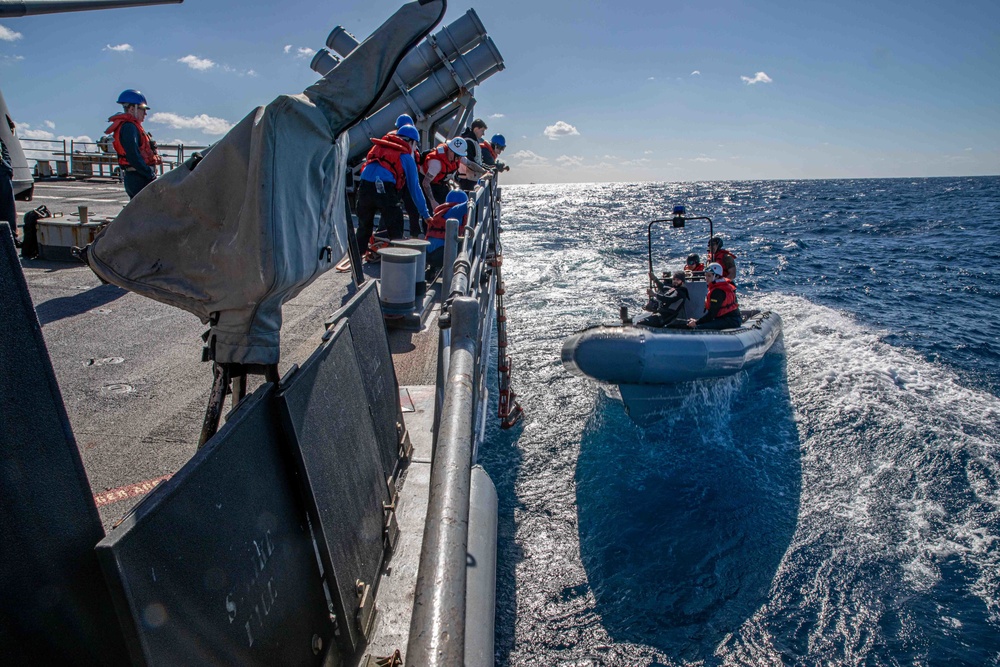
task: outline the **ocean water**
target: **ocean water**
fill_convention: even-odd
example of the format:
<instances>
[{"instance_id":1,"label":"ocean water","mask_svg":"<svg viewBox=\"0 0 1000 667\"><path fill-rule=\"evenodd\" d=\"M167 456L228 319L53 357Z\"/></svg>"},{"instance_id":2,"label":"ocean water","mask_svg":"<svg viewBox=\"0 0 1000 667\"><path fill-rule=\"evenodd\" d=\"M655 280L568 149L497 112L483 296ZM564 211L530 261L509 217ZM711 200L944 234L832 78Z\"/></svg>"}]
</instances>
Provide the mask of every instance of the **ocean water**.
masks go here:
<instances>
[{"instance_id":1,"label":"ocean water","mask_svg":"<svg viewBox=\"0 0 1000 667\"><path fill-rule=\"evenodd\" d=\"M493 428L480 457L500 494L496 656L499 665L948 665L1000 665L1000 344L1000 177L969 178L508 186L504 190L504 268L513 386L527 415L522 425L506 433ZM615 389L569 374L559 361L563 338L591 323L615 320L622 303L636 313L644 302L647 220L667 216L674 204L685 204L690 215L709 215L739 261L742 305L777 310L784 320L784 337L759 365L734 377L687 384L657 422L642 428L628 419ZM683 232L657 227L654 252L657 271L678 268L690 251L704 251L708 229L691 222Z\"/></svg>"}]
</instances>

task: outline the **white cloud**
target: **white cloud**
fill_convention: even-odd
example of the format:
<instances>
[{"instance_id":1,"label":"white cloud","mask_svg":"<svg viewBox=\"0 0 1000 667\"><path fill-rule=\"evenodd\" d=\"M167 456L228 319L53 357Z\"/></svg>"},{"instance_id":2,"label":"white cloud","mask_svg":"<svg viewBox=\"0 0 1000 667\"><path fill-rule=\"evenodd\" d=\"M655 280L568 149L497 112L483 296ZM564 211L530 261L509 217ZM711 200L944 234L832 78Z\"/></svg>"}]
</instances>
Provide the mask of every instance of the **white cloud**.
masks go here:
<instances>
[{"instance_id":1,"label":"white cloud","mask_svg":"<svg viewBox=\"0 0 1000 667\"><path fill-rule=\"evenodd\" d=\"M292 47L292 45L290 44L283 46L283 52L287 55L290 51Z\"/></svg>"},{"instance_id":2,"label":"white cloud","mask_svg":"<svg viewBox=\"0 0 1000 667\"><path fill-rule=\"evenodd\" d=\"M645 150L644 153L645 155L649 155L653 154L654 151L650 150Z\"/></svg>"},{"instance_id":3,"label":"white cloud","mask_svg":"<svg viewBox=\"0 0 1000 667\"><path fill-rule=\"evenodd\" d=\"M561 155L560 157L556 158L556 162L561 166L566 167L578 167L583 165L584 158L580 156Z\"/></svg>"},{"instance_id":4,"label":"white cloud","mask_svg":"<svg viewBox=\"0 0 1000 667\"><path fill-rule=\"evenodd\" d=\"M44 125L51 129L55 129L55 127L56 127L54 122L50 120L44 120Z\"/></svg>"},{"instance_id":5,"label":"white cloud","mask_svg":"<svg viewBox=\"0 0 1000 667\"><path fill-rule=\"evenodd\" d=\"M177 60L179 62L187 65L192 69L200 71L204 71L215 67L216 63L209 59L203 59L193 55L188 55Z\"/></svg>"},{"instance_id":6,"label":"white cloud","mask_svg":"<svg viewBox=\"0 0 1000 667\"><path fill-rule=\"evenodd\" d=\"M755 73L754 77L740 76L746 85L751 85L758 83L771 83L772 79L764 72L763 71Z\"/></svg>"},{"instance_id":7,"label":"white cloud","mask_svg":"<svg viewBox=\"0 0 1000 667\"><path fill-rule=\"evenodd\" d=\"M652 81L655 80L655 77L651 76L647 78L648 81Z\"/></svg>"},{"instance_id":8,"label":"white cloud","mask_svg":"<svg viewBox=\"0 0 1000 667\"><path fill-rule=\"evenodd\" d=\"M313 49L308 47L298 47L296 50L296 58L300 59L309 58L313 56L317 52Z\"/></svg>"},{"instance_id":9,"label":"white cloud","mask_svg":"<svg viewBox=\"0 0 1000 667\"><path fill-rule=\"evenodd\" d=\"M580 134L577 128L561 120L554 124L546 127L543 133L551 140L557 140L561 137L572 136L577 136Z\"/></svg>"},{"instance_id":10,"label":"white cloud","mask_svg":"<svg viewBox=\"0 0 1000 667\"><path fill-rule=\"evenodd\" d=\"M695 70L691 72L691 76L700 76L701 74L702 73L698 70Z\"/></svg>"},{"instance_id":11,"label":"white cloud","mask_svg":"<svg viewBox=\"0 0 1000 667\"><path fill-rule=\"evenodd\" d=\"M513 153L508 156L508 159L518 161L519 166L524 166L528 167L533 166L547 166L549 162L548 158L539 155L529 150L523 149Z\"/></svg>"},{"instance_id":12,"label":"white cloud","mask_svg":"<svg viewBox=\"0 0 1000 667\"><path fill-rule=\"evenodd\" d=\"M174 129L200 129L204 134L213 135L225 134L233 125L224 119L212 117L205 114L188 117L166 112L156 112L149 117L148 122L166 125Z\"/></svg>"},{"instance_id":13,"label":"white cloud","mask_svg":"<svg viewBox=\"0 0 1000 667\"><path fill-rule=\"evenodd\" d=\"M26 139L45 140L51 140L55 139L55 134L46 130L39 130L29 129L27 125L23 124L18 128L17 134L21 137Z\"/></svg>"},{"instance_id":14,"label":"white cloud","mask_svg":"<svg viewBox=\"0 0 1000 667\"><path fill-rule=\"evenodd\" d=\"M703 163L710 163L718 161L714 158L706 157L699 157L697 158L693 158L693 161Z\"/></svg>"},{"instance_id":15,"label":"white cloud","mask_svg":"<svg viewBox=\"0 0 1000 667\"><path fill-rule=\"evenodd\" d=\"M9 63L16 62L24 60L24 56L16 55L12 56L8 55L3 55L5 56L0 56L0 63Z\"/></svg>"},{"instance_id":16,"label":"white cloud","mask_svg":"<svg viewBox=\"0 0 1000 667\"><path fill-rule=\"evenodd\" d=\"M20 33L12 30L0 24L0 41L5 41L12 42L22 38L24 36Z\"/></svg>"},{"instance_id":17,"label":"white cloud","mask_svg":"<svg viewBox=\"0 0 1000 667\"><path fill-rule=\"evenodd\" d=\"M241 70L237 69L223 63L222 67L223 71L227 73L233 73L239 76L247 76L254 77L258 75L253 69L245 70Z\"/></svg>"},{"instance_id":18,"label":"white cloud","mask_svg":"<svg viewBox=\"0 0 1000 667\"><path fill-rule=\"evenodd\" d=\"M134 51L133 47L127 43L116 45L113 46L109 44L102 50L106 51L119 52L130 52Z\"/></svg>"},{"instance_id":19,"label":"white cloud","mask_svg":"<svg viewBox=\"0 0 1000 667\"><path fill-rule=\"evenodd\" d=\"M505 118L505 114L501 113L495 113L488 116L491 119Z\"/></svg>"}]
</instances>

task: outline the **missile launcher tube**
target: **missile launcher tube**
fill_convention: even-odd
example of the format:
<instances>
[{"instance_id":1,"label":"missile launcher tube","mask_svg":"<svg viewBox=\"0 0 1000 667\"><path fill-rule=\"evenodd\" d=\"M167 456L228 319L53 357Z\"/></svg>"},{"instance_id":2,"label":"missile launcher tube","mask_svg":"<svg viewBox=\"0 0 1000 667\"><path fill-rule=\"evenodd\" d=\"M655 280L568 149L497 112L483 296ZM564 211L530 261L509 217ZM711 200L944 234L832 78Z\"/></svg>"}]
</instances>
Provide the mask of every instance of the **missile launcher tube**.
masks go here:
<instances>
[{"instance_id":1,"label":"missile launcher tube","mask_svg":"<svg viewBox=\"0 0 1000 667\"><path fill-rule=\"evenodd\" d=\"M347 164L354 164L367 153L371 145L369 138L382 136L395 128L395 120L401 113L412 113L407 100L401 97L397 97L374 114L349 129L350 149ZM504 68L503 58L491 38L486 37L478 46L464 55L457 57L453 64L454 70L463 88L471 88ZM409 91L409 97L425 114L437 109L461 93L459 84L446 68L440 67L423 81Z\"/></svg>"},{"instance_id":2,"label":"missile launcher tube","mask_svg":"<svg viewBox=\"0 0 1000 667\"><path fill-rule=\"evenodd\" d=\"M464 15L433 35L433 39L439 49L449 61L477 46L486 38L486 29L474 10L470 9ZM416 86L443 63L429 38L412 49L402 60L396 69L395 74L402 83L409 88ZM342 56L348 55L358 44L357 40L341 26L337 26L328 37L326 46ZM373 108L379 109L402 94L397 85L390 84ZM316 71L324 75L330 71L322 72Z\"/></svg>"}]
</instances>

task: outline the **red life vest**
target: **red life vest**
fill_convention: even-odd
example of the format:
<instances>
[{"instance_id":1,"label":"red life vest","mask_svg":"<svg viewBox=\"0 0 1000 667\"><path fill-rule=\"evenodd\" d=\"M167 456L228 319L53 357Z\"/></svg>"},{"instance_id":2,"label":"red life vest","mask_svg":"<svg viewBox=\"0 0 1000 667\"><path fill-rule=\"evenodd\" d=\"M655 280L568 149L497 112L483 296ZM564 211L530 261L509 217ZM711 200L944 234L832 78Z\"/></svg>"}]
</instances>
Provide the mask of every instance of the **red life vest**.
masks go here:
<instances>
[{"instance_id":1,"label":"red life vest","mask_svg":"<svg viewBox=\"0 0 1000 667\"><path fill-rule=\"evenodd\" d=\"M714 290L719 289L724 292L725 298L719 310L716 315L716 318L720 318L738 309L738 305L735 293L735 286L728 279L722 278L717 278L709 287L705 300L705 310L708 311L711 305L711 295Z\"/></svg>"},{"instance_id":2,"label":"red life vest","mask_svg":"<svg viewBox=\"0 0 1000 667\"><path fill-rule=\"evenodd\" d=\"M684 270L691 272L699 272L705 270L705 265L702 263L694 265L685 265Z\"/></svg>"},{"instance_id":3,"label":"red life vest","mask_svg":"<svg viewBox=\"0 0 1000 667\"><path fill-rule=\"evenodd\" d=\"M425 155L422 164L422 174L427 174L430 161L438 161L441 166L440 172L432 179L432 183L439 183L443 181L450 175L457 171L460 163L457 155L454 161L448 160L448 148L446 144L441 144L432 151Z\"/></svg>"},{"instance_id":4,"label":"red life vest","mask_svg":"<svg viewBox=\"0 0 1000 667\"><path fill-rule=\"evenodd\" d=\"M481 148L485 151L488 151L494 162L496 161L497 155L492 148L491 144L483 140L480 144Z\"/></svg>"},{"instance_id":5,"label":"red life vest","mask_svg":"<svg viewBox=\"0 0 1000 667\"><path fill-rule=\"evenodd\" d=\"M446 221L448 217L446 213L459 204L452 202L447 202L437 206L427 225L426 238L433 238L444 239L446 231ZM463 232L465 225L465 215L460 221L459 233Z\"/></svg>"},{"instance_id":6,"label":"red life vest","mask_svg":"<svg viewBox=\"0 0 1000 667\"><path fill-rule=\"evenodd\" d=\"M146 165L152 166L162 164L162 159L153 148L147 134L138 119L131 115L123 112L115 115L107 119L113 124L106 129L105 134L113 134L113 146L118 158L119 165L126 168L134 166L129 164L120 136L122 126L126 123L131 123L137 127L139 134L139 152Z\"/></svg>"},{"instance_id":7,"label":"red life vest","mask_svg":"<svg viewBox=\"0 0 1000 667\"><path fill-rule=\"evenodd\" d=\"M711 254L710 263L713 262L718 263L725 268L725 264L722 260L727 257L732 259L735 264L736 257L734 254L725 249L721 248Z\"/></svg>"},{"instance_id":8,"label":"red life vest","mask_svg":"<svg viewBox=\"0 0 1000 667\"><path fill-rule=\"evenodd\" d=\"M401 190L405 184L405 173L400 158L404 154L412 154L412 148L405 140L392 132L380 139L371 138L373 146L368 153L362 171L370 164L376 163L387 169L393 174L396 189Z\"/></svg>"}]
</instances>

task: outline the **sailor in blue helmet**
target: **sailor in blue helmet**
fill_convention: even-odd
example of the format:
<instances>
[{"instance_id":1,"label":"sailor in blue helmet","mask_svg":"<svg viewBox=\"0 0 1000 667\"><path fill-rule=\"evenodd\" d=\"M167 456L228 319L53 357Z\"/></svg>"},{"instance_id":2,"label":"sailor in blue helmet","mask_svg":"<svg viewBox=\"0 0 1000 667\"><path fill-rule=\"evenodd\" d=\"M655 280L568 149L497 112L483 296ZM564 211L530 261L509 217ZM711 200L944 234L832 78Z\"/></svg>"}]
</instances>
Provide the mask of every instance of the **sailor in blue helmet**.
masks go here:
<instances>
[{"instance_id":1,"label":"sailor in blue helmet","mask_svg":"<svg viewBox=\"0 0 1000 667\"><path fill-rule=\"evenodd\" d=\"M422 219L412 198L409 194L409 187L405 183L403 188L400 192L401 203L405 209L408 219L410 236L414 238L423 238L424 233ZM401 114L396 121L396 129L397 131L404 126L414 126L414 120L407 114ZM414 145L413 154L415 163L419 166L420 157L418 145Z\"/></svg>"},{"instance_id":2,"label":"sailor in blue helmet","mask_svg":"<svg viewBox=\"0 0 1000 667\"><path fill-rule=\"evenodd\" d=\"M127 89L119 95L117 103L123 105L123 111L107 119L113 124L104 132L113 136L113 144L123 176L124 187L130 199L134 198L142 189L156 178L154 167L163 163L142 124L149 107L145 97L139 90Z\"/></svg>"},{"instance_id":3,"label":"sailor in blue helmet","mask_svg":"<svg viewBox=\"0 0 1000 667\"><path fill-rule=\"evenodd\" d=\"M403 215L400 206L400 194L405 184L421 217L425 219L430 217L418 180L417 168L412 153L419 140L419 133L413 125L403 125L397 131L388 133L383 138L371 138L372 146L361 172L357 198L357 214L358 218L357 241L359 249L363 254L366 250L372 235L375 214L379 212L390 239L403 238Z\"/></svg>"},{"instance_id":4,"label":"sailor in blue helmet","mask_svg":"<svg viewBox=\"0 0 1000 667\"><path fill-rule=\"evenodd\" d=\"M509 171L509 167L498 159L500 155L506 147L505 137L500 134L495 134L487 143L484 139L480 144L482 151L483 164L488 167L494 167L497 172Z\"/></svg>"},{"instance_id":5,"label":"sailor in blue helmet","mask_svg":"<svg viewBox=\"0 0 1000 667\"><path fill-rule=\"evenodd\" d=\"M450 190L445 198L445 202L435 208L433 216L428 220L427 229L427 239L429 243L426 262L429 274L443 266L444 249L446 233L446 220L456 218L459 222L459 235L464 231L468 209L468 194L461 190Z\"/></svg>"}]
</instances>

